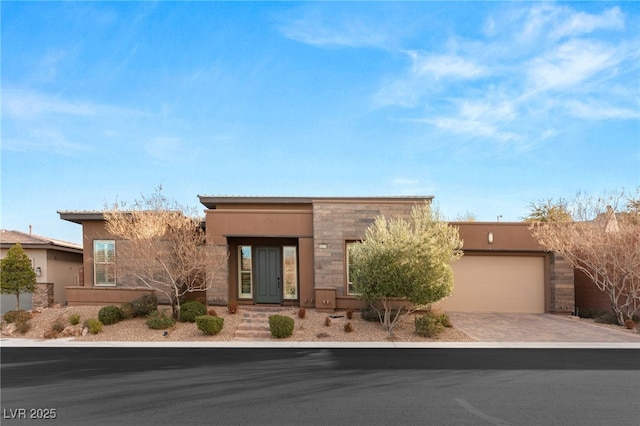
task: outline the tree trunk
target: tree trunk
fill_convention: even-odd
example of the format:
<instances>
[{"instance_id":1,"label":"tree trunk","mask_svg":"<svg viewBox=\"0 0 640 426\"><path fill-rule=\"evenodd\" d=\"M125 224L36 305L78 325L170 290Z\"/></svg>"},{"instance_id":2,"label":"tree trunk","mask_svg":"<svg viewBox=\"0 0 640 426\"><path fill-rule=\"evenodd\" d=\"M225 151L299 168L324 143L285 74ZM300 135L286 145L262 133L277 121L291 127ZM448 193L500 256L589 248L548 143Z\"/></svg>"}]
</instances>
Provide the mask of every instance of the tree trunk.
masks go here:
<instances>
[{"instance_id":1,"label":"tree trunk","mask_svg":"<svg viewBox=\"0 0 640 426\"><path fill-rule=\"evenodd\" d=\"M19 302L20 296L19 298L20 293L18 291L16 294L16 302L17 302L16 306L16 310L19 311L20 309L20 300Z\"/></svg>"}]
</instances>

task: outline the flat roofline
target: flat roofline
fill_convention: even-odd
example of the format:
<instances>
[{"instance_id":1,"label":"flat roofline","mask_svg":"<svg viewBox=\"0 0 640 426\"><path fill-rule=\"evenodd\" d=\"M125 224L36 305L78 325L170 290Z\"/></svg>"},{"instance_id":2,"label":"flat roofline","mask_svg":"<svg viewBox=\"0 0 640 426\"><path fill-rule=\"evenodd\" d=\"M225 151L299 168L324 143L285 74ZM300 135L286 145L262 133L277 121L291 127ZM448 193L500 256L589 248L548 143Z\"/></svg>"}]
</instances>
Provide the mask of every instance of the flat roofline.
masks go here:
<instances>
[{"instance_id":1,"label":"flat roofline","mask_svg":"<svg viewBox=\"0 0 640 426\"><path fill-rule=\"evenodd\" d=\"M210 209L215 209L217 205L222 204L312 204L315 202L327 202L331 201L346 202L350 201L359 202L387 202L391 201L400 202L413 202L428 201L432 200L435 196L372 196L350 197L299 197L277 196L215 196L197 195L202 205Z\"/></svg>"},{"instance_id":2,"label":"flat roofline","mask_svg":"<svg viewBox=\"0 0 640 426\"><path fill-rule=\"evenodd\" d=\"M58 211L60 218L67 221L79 224L81 224L86 221L101 221L105 220L104 215L102 211Z\"/></svg>"}]
</instances>

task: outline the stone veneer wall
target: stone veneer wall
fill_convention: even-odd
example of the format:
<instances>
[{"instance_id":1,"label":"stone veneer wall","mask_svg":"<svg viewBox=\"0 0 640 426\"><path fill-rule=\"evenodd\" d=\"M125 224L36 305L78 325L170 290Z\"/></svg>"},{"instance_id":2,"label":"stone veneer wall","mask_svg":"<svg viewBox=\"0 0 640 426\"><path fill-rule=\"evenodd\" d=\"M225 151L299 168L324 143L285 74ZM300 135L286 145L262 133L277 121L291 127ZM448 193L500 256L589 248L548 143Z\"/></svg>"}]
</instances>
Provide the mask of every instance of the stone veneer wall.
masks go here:
<instances>
[{"instance_id":1,"label":"stone veneer wall","mask_svg":"<svg viewBox=\"0 0 640 426\"><path fill-rule=\"evenodd\" d=\"M220 259L217 265L212 267L213 281L212 287L206 291L207 304L212 305L225 305L228 303L229 269L229 248L225 245L218 245L214 247Z\"/></svg>"},{"instance_id":2,"label":"stone veneer wall","mask_svg":"<svg viewBox=\"0 0 640 426\"><path fill-rule=\"evenodd\" d=\"M54 283L38 283L36 289L32 294L32 309L36 309L47 308L53 305L54 297Z\"/></svg>"},{"instance_id":3,"label":"stone veneer wall","mask_svg":"<svg viewBox=\"0 0 640 426\"><path fill-rule=\"evenodd\" d=\"M574 276L574 270L570 263L562 256L553 252L550 256L550 304L548 308L549 312L554 313L570 313L574 311L575 305Z\"/></svg>"},{"instance_id":4,"label":"stone veneer wall","mask_svg":"<svg viewBox=\"0 0 640 426\"><path fill-rule=\"evenodd\" d=\"M377 216L382 215L389 217L401 217L408 218L415 203L397 202L364 202L314 201L313 210L315 281L315 288L335 288L338 298L346 293L345 264L345 242L363 239L366 230L374 221ZM423 203L417 200L417 204Z\"/></svg>"}]
</instances>

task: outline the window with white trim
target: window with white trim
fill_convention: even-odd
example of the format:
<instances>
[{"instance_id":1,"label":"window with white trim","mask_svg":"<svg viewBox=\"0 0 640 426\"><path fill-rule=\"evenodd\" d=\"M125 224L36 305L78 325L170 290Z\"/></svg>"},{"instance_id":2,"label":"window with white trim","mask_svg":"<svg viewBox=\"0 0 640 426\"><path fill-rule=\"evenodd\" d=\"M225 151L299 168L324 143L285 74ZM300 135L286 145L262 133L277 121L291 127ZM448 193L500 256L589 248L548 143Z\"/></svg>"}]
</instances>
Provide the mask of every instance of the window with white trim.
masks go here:
<instances>
[{"instance_id":1,"label":"window with white trim","mask_svg":"<svg viewBox=\"0 0 640 426\"><path fill-rule=\"evenodd\" d=\"M353 286L353 282L351 281L350 274L351 270L350 261L350 251L352 246L359 242L357 241L347 241L345 244L345 259L346 281L346 285L347 295L358 295L358 293L354 290Z\"/></svg>"},{"instance_id":2,"label":"window with white trim","mask_svg":"<svg viewBox=\"0 0 640 426\"><path fill-rule=\"evenodd\" d=\"M283 295L284 299L298 299L297 272L297 250L296 246L283 246L284 293Z\"/></svg>"},{"instance_id":3,"label":"window with white trim","mask_svg":"<svg viewBox=\"0 0 640 426\"><path fill-rule=\"evenodd\" d=\"M94 286L116 286L116 270L115 247L115 240L94 240L93 254L94 262Z\"/></svg>"},{"instance_id":4,"label":"window with white trim","mask_svg":"<svg viewBox=\"0 0 640 426\"><path fill-rule=\"evenodd\" d=\"M252 247L247 245L238 246L238 298L252 298Z\"/></svg>"}]
</instances>

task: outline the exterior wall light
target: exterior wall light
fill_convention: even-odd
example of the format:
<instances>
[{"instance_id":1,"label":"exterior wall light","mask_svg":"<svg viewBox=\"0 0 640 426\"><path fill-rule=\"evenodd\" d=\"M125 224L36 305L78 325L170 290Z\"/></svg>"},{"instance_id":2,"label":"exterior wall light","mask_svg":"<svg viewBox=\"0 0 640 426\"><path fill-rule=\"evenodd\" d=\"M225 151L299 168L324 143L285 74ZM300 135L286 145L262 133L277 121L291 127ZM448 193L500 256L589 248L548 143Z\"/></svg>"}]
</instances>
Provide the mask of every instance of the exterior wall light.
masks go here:
<instances>
[{"instance_id":1,"label":"exterior wall light","mask_svg":"<svg viewBox=\"0 0 640 426\"><path fill-rule=\"evenodd\" d=\"M487 238L489 244L493 244L494 240L494 237L493 232L489 232Z\"/></svg>"},{"instance_id":2,"label":"exterior wall light","mask_svg":"<svg viewBox=\"0 0 640 426\"><path fill-rule=\"evenodd\" d=\"M39 277L41 276L42 272L41 267L36 267L35 270L36 276Z\"/></svg>"}]
</instances>

